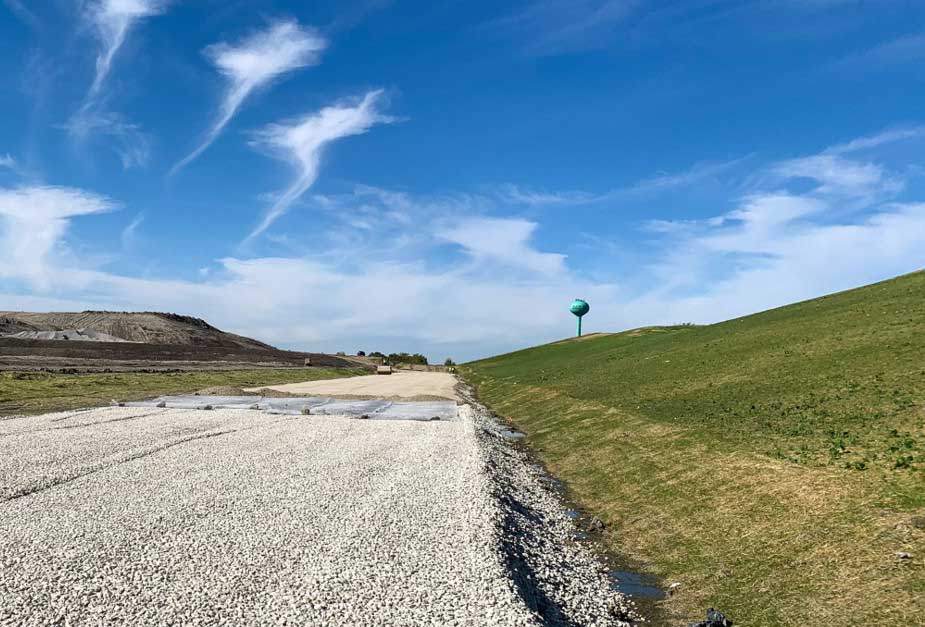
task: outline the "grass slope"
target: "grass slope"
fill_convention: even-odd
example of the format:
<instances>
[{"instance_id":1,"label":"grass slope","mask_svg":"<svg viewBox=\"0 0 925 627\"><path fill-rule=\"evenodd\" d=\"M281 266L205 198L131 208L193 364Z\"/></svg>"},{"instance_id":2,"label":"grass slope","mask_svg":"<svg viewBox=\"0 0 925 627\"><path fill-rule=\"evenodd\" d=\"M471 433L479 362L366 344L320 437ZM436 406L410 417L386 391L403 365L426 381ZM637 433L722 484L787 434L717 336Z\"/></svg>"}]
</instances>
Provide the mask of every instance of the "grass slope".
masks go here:
<instances>
[{"instance_id":1,"label":"grass slope","mask_svg":"<svg viewBox=\"0 0 925 627\"><path fill-rule=\"evenodd\" d=\"M607 541L616 552L641 561L665 581L683 584L664 609L672 621L697 617L708 606L720 607L742 626L814 625L925 624L925 275L920 273L714 325L641 329L582 341L560 342L467 364L462 370L484 401L527 433L530 445L569 486L577 500L608 523Z\"/></svg>"},{"instance_id":2,"label":"grass slope","mask_svg":"<svg viewBox=\"0 0 925 627\"><path fill-rule=\"evenodd\" d=\"M0 414L30 414L94 406L108 405L112 399L123 400L138 400L164 394L188 393L212 386L231 386L244 387L290 383L353 376L368 373L361 369L313 369L261 369L249 370L136 373L76 374L72 375L41 372L0 372Z\"/></svg>"}]
</instances>

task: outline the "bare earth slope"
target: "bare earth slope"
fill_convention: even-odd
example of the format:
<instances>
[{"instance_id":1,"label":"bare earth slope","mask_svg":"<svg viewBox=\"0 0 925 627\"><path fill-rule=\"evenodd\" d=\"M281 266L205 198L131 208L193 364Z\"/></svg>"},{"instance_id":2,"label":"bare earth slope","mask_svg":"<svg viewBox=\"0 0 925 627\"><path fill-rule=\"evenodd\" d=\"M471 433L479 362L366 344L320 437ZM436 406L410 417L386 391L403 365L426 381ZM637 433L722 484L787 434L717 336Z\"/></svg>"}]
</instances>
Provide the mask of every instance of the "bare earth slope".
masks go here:
<instances>
[{"instance_id":1,"label":"bare earth slope","mask_svg":"<svg viewBox=\"0 0 925 627\"><path fill-rule=\"evenodd\" d=\"M223 369L262 367L302 367L309 357L313 366L347 368L371 368L370 362L350 357L282 350L254 339L222 331L199 318L159 312L115 312L101 311L37 313L0 311L0 370L32 370L41 369L72 372L159 370L169 369L196 370L219 366Z\"/></svg>"},{"instance_id":2,"label":"bare earth slope","mask_svg":"<svg viewBox=\"0 0 925 627\"><path fill-rule=\"evenodd\" d=\"M154 344L185 345L273 350L272 346L253 339L221 331L199 318L168 313L152 312L124 312L87 311L83 312L56 312L46 313L24 312L0 312L0 336L26 331L56 331L72 329L89 329L128 341Z\"/></svg>"}]
</instances>

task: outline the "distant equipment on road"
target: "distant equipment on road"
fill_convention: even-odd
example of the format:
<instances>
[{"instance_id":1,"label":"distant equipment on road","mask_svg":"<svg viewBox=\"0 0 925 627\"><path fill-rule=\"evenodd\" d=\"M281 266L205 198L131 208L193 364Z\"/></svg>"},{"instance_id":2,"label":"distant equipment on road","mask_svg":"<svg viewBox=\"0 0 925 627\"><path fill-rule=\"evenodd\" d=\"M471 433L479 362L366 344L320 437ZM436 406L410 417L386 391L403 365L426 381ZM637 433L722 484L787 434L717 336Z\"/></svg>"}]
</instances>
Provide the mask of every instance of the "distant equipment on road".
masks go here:
<instances>
[{"instance_id":1,"label":"distant equipment on road","mask_svg":"<svg viewBox=\"0 0 925 627\"><path fill-rule=\"evenodd\" d=\"M582 317L588 313L590 309L589 305L585 300L577 298L571 302L570 309L571 313L577 317L577 330L576 337L580 337L582 332Z\"/></svg>"},{"instance_id":2,"label":"distant equipment on road","mask_svg":"<svg viewBox=\"0 0 925 627\"><path fill-rule=\"evenodd\" d=\"M381 375L392 375L392 367L389 365L379 365L377 367L376 374Z\"/></svg>"}]
</instances>

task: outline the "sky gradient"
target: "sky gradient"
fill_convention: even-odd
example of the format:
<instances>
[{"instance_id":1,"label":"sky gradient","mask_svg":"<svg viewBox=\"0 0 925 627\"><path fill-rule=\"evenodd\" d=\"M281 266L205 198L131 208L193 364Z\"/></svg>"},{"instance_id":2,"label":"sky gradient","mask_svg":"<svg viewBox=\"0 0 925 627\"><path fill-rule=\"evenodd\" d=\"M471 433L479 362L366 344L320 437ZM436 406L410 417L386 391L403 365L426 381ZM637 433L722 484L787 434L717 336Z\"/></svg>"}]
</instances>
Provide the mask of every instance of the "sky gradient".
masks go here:
<instances>
[{"instance_id":1,"label":"sky gradient","mask_svg":"<svg viewBox=\"0 0 925 627\"><path fill-rule=\"evenodd\" d=\"M217 326L289 349L425 352L432 360L476 358L568 336L575 326L567 305L577 296L591 302L584 331L613 331L651 324L718 321L919 269L925 248L925 76L925 5L903 1L811 0L646 2L642 0L536 0L512 3L366 1L305 3L268 0L0 0L0 310L163 310L201 317Z\"/></svg>"}]
</instances>

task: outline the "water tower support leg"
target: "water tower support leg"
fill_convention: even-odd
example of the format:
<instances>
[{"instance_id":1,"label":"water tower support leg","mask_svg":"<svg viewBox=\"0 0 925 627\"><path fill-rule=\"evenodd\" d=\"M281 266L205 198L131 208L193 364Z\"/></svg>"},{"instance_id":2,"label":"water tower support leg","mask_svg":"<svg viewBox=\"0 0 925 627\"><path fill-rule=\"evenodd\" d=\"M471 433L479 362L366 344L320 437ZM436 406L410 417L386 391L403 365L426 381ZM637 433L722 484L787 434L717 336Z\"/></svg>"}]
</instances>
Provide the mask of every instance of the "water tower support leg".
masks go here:
<instances>
[{"instance_id":1,"label":"water tower support leg","mask_svg":"<svg viewBox=\"0 0 925 627\"><path fill-rule=\"evenodd\" d=\"M581 335L582 317L580 316L578 317L577 318L577 337L580 337Z\"/></svg>"}]
</instances>

